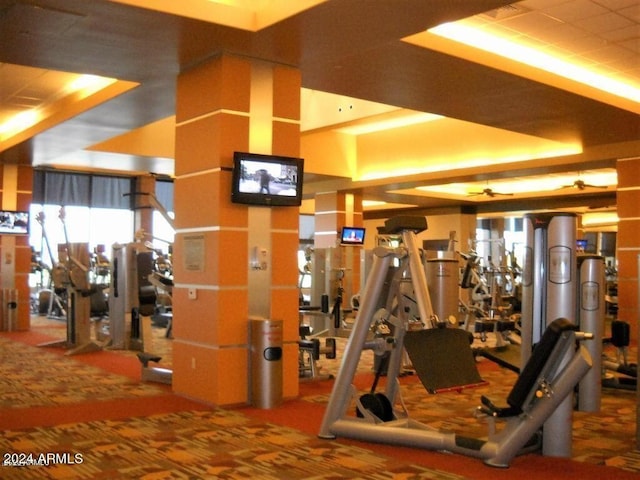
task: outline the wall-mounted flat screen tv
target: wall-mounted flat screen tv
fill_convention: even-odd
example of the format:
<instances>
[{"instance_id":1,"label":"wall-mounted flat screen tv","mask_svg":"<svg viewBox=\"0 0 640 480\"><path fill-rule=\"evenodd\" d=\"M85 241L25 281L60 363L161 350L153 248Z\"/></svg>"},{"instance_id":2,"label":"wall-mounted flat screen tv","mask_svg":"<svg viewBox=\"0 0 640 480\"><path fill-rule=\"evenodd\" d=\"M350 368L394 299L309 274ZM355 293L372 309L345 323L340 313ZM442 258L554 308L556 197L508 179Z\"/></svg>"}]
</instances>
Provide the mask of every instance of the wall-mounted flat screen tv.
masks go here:
<instances>
[{"instance_id":1,"label":"wall-mounted flat screen tv","mask_svg":"<svg viewBox=\"0 0 640 480\"><path fill-rule=\"evenodd\" d=\"M341 231L341 239L340 243L343 245L364 245L365 228L355 227L343 227Z\"/></svg>"},{"instance_id":2,"label":"wall-mounted flat screen tv","mask_svg":"<svg viewBox=\"0 0 640 480\"><path fill-rule=\"evenodd\" d=\"M304 161L300 158L239 152L235 152L232 179L232 187L231 202L236 203L270 206L300 206L302 198L303 174Z\"/></svg>"},{"instance_id":3,"label":"wall-mounted flat screen tv","mask_svg":"<svg viewBox=\"0 0 640 480\"><path fill-rule=\"evenodd\" d=\"M0 210L0 235L6 234L19 235L28 235L29 231L29 211Z\"/></svg>"}]
</instances>

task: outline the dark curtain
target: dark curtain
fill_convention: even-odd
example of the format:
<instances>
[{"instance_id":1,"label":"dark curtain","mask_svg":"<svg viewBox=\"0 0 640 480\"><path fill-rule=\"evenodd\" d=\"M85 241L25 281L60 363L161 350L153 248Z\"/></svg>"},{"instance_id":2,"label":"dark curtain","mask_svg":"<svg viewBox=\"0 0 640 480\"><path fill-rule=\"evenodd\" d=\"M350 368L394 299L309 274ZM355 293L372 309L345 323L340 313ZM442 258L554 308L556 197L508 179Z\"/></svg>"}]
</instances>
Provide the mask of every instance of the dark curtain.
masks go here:
<instances>
[{"instance_id":1,"label":"dark curtain","mask_svg":"<svg viewBox=\"0 0 640 480\"><path fill-rule=\"evenodd\" d=\"M174 185L172 181L158 180L157 179L155 187L155 195L159 203L164 207L167 212L171 212L174 211L173 199L174 189Z\"/></svg>"},{"instance_id":2,"label":"dark curtain","mask_svg":"<svg viewBox=\"0 0 640 480\"><path fill-rule=\"evenodd\" d=\"M49 204L67 206L83 206L99 208L132 209L132 197L124 195L133 191L134 178L68 172L34 171L33 203L42 204Z\"/></svg>"}]
</instances>

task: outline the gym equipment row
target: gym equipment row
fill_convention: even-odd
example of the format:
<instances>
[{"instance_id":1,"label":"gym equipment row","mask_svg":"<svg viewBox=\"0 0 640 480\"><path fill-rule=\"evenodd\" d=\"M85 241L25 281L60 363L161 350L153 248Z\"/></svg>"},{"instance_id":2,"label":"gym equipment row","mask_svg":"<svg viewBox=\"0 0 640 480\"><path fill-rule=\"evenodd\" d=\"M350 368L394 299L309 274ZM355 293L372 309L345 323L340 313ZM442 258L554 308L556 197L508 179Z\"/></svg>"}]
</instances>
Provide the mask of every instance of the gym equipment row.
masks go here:
<instances>
[{"instance_id":1,"label":"gym equipment row","mask_svg":"<svg viewBox=\"0 0 640 480\"><path fill-rule=\"evenodd\" d=\"M333 379L333 375L321 375L317 362L323 354L327 359L336 359L336 338L324 338L324 346L320 338L312 336L311 326L305 325L300 325L299 330L300 338L298 342L299 352L299 378L315 380L322 379Z\"/></svg>"},{"instance_id":2,"label":"gym equipment row","mask_svg":"<svg viewBox=\"0 0 640 480\"><path fill-rule=\"evenodd\" d=\"M158 313L158 289L170 297L172 285L170 260L153 249L149 243L144 241L144 232L136 232L136 241L125 245L114 244L112 254L113 262L109 262L103 250L99 249L91 256L87 243L70 243L67 230L65 210L62 206L58 215L64 229L65 243L58 246L58 261L55 261L46 231L44 212L35 217L42 227L43 242L54 265L50 270L41 261L37 262L38 268L48 270L52 289L42 289L38 294L38 313L46 313L51 317L65 319L67 326L67 337L65 341L44 345L68 348L68 355L87 352L105 348L144 351L144 339L152 339L150 318ZM162 315L169 337L171 330L170 300ZM94 278L108 276L109 286L96 284L91 281L92 273ZM91 335L95 325L95 336Z\"/></svg>"},{"instance_id":3,"label":"gym equipment row","mask_svg":"<svg viewBox=\"0 0 640 480\"><path fill-rule=\"evenodd\" d=\"M507 468L515 455L525 451L539 450L544 443L542 426L573 393L575 387L591 368L592 362L588 349L581 345L576 347L578 341L591 338L591 334L579 332L575 324L563 317L550 321L531 352L526 355L522 370L503 407L490 398L483 398L477 412L488 420L488 439L467 438L433 428L411 418L402 401L399 381L405 349L419 378L428 392L439 392L470 387L482 383L468 339L468 333L458 328L448 328L446 323L439 320L432 307L422 258L416 243L416 234L428 228L424 217L395 217L384 223L388 233L402 235L402 245L397 248L378 247L374 251L373 265L361 296L361 303L325 413L319 434L319 438L332 439L342 436L360 440L454 452L483 459L487 465ZM352 383L363 350L371 350L379 357L388 356L387 377L384 393L375 393L376 381L370 393L360 397ZM389 335L368 339L370 331L380 324L384 324ZM400 266L389 281L389 272L393 261L400 261ZM407 327L421 322L424 328L416 331ZM420 321L408 317L413 310ZM497 421L503 421L504 426L498 429ZM355 402L357 412L349 411Z\"/></svg>"},{"instance_id":4,"label":"gym equipment row","mask_svg":"<svg viewBox=\"0 0 640 480\"><path fill-rule=\"evenodd\" d=\"M66 292L66 312L67 334L66 340L42 344L41 346L53 346L67 349L66 355L72 355L100 350L104 346L92 339L91 330L91 295L95 292L91 287L88 276L90 265L89 251L87 243L71 243L67 232L64 206L59 211L59 218L63 225L65 240L65 248L60 251L60 258L55 270L54 283L57 288ZM50 249L44 226L44 213L37 215L37 220L43 228L43 234L48 248Z\"/></svg>"},{"instance_id":5,"label":"gym equipment row","mask_svg":"<svg viewBox=\"0 0 640 480\"><path fill-rule=\"evenodd\" d=\"M629 323L621 320L615 320L611 322L611 337L603 339L605 345L611 345L616 348L614 359L604 353L602 362L603 368L603 386L611 388L615 388L629 390L636 390L637 386L637 363L628 362L628 348L630 344L630 327Z\"/></svg>"},{"instance_id":6,"label":"gym equipment row","mask_svg":"<svg viewBox=\"0 0 640 480\"><path fill-rule=\"evenodd\" d=\"M332 375L322 375L317 362L323 356L328 359L336 359L336 337L348 338L352 325L352 314L358 308L354 304L356 295L352 295L353 281L350 270L343 267L348 258L356 253L351 249L331 248L316 248L306 247L305 252L306 263L300 271L300 299L299 312L300 316L299 337L299 379L310 380L332 379ZM311 286L308 301L303 294L303 284L306 278ZM351 297L351 306L347 305L345 301L346 297Z\"/></svg>"}]
</instances>

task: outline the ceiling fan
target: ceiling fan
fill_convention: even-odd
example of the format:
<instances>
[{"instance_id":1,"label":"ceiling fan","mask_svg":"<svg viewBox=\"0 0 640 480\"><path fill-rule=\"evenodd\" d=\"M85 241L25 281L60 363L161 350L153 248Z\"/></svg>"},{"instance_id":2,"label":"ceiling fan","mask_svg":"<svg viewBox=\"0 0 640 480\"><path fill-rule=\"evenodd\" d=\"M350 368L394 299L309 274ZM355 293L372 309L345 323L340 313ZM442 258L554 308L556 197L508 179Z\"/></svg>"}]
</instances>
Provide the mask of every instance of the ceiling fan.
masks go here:
<instances>
[{"instance_id":1,"label":"ceiling fan","mask_svg":"<svg viewBox=\"0 0 640 480\"><path fill-rule=\"evenodd\" d=\"M506 193L496 192L492 190L493 189L486 187L488 188L484 188L482 191L470 192L466 195L469 196L476 196L483 195L492 198L496 196L511 196L514 194L512 193Z\"/></svg>"},{"instance_id":2,"label":"ceiling fan","mask_svg":"<svg viewBox=\"0 0 640 480\"><path fill-rule=\"evenodd\" d=\"M583 180L577 179L579 180L576 180L571 184L561 186L559 189L573 188L581 191L587 188L597 188L604 189L609 188L605 185L598 185L588 184L583 181Z\"/></svg>"}]
</instances>

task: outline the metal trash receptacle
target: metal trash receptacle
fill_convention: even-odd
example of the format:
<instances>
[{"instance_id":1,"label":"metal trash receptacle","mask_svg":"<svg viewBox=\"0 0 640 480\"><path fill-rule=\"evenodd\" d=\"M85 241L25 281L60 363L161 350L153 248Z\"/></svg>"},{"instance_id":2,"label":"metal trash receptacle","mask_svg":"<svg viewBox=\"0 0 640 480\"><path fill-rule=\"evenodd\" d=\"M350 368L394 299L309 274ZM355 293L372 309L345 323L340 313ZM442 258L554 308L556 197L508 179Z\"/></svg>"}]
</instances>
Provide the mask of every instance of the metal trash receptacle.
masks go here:
<instances>
[{"instance_id":1,"label":"metal trash receptacle","mask_svg":"<svg viewBox=\"0 0 640 480\"><path fill-rule=\"evenodd\" d=\"M282 403L283 393L283 366L282 362L283 352L282 344L283 340L283 320L255 319L250 319L251 391L251 402L254 407L266 409L272 408Z\"/></svg>"},{"instance_id":2,"label":"metal trash receptacle","mask_svg":"<svg viewBox=\"0 0 640 480\"><path fill-rule=\"evenodd\" d=\"M0 331L13 331L17 330L17 318L18 296L18 290L6 288L0 291Z\"/></svg>"},{"instance_id":3,"label":"metal trash receptacle","mask_svg":"<svg viewBox=\"0 0 640 480\"><path fill-rule=\"evenodd\" d=\"M460 296L459 287L459 265L458 260L441 258L428 259L426 263L426 273L430 295L434 312L437 315L440 322L445 322L457 326L458 322L459 300Z\"/></svg>"}]
</instances>

